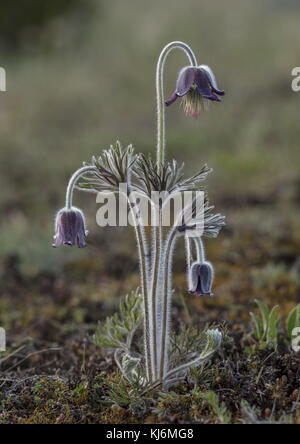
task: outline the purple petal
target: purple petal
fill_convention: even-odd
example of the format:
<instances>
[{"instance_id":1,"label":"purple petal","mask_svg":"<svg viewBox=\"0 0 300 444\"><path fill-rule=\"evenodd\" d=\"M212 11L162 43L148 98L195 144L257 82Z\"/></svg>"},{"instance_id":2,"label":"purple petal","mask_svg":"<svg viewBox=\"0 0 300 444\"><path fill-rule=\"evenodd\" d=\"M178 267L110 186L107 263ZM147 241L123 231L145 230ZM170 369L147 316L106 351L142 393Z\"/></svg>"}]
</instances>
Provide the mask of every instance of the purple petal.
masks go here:
<instances>
[{"instance_id":1,"label":"purple petal","mask_svg":"<svg viewBox=\"0 0 300 444\"><path fill-rule=\"evenodd\" d=\"M215 93L211 93L210 97L208 97L206 98L212 101L222 102L221 101L221 100L219 96Z\"/></svg>"},{"instance_id":2,"label":"purple petal","mask_svg":"<svg viewBox=\"0 0 300 444\"><path fill-rule=\"evenodd\" d=\"M221 96L223 96L225 95L225 91L218 88L215 76L210 67L209 67L205 65L201 65L200 68L203 69L207 77L211 87L212 91Z\"/></svg>"},{"instance_id":3,"label":"purple petal","mask_svg":"<svg viewBox=\"0 0 300 444\"><path fill-rule=\"evenodd\" d=\"M87 244L86 243L85 238L82 237L78 235L77 240L78 249L79 248L85 248Z\"/></svg>"},{"instance_id":4,"label":"purple petal","mask_svg":"<svg viewBox=\"0 0 300 444\"><path fill-rule=\"evenodd\" d=\"M200 265L199 270L199 277L198 286L197 290L199 290L201 294L211 294L211 290L213 278L213 271L212 266L208 263L204 263Z\"/></svg>"},{"instance_id":5,"label":"purple petal","mask_svg":"<svg viewBox=\"0 0 300 444\"><path fill-rule=\"evenodd\" d=\"M178 96L175 92L169 99L165 101L165 105L168 106L169 106L177 100Z\"/></svg>"},{"instance_id":6,"label":"purple petal","mask_svg":"<svg viewBox=\"0 0 300 444\"><path fill-rule=\"evenodd\" d=\"M79 221L78 222L77 239L77 244L79 248L83 248L86 247L86 233L85 229L84 222L85 221L81 220Z\"/></svg>"},{"instance_id":7,"label":"purple petal","mask_svg":"<svg viewBox=\"0 0 300 444\"><path fill-rule=\"evenodd\" d=\"M211 86L210 88L210 83L206 74L204 70L198 67L196 72L195 79L195 83L196 83L199 94L205 98L210 99L212 95Z\"/></svg>"},{"instance_id":8,"label":"purple petal","mask_svg":"<svg viewBox=\"0 0 300 444\"><path fill-rule=\"evenodd\" d=\"M189 293L195 293L197 290L198 282L199 270L199 265L198 263L194 263L191 267L189 273L189 278L190 284Z\"/></svg>"},{"instance_id":9,"label":"purple petal","mask_svg":"<svg viewBox=\"0 0 300 444\"><path fill-rule=\"evenodd\" d=\"M55 232L53 247L57 247L62 244L69 246L73 246L77 242L78 247L82 248L86 246L86 237L85 222L84 217L82 212L76 208L72 208L71 210L67 209L63 209L57 214L55 226L56 234Z\"/></svg>"},{"instance_id":10,"label":"purple petal","mask_svg":"<svg viewBox=\"0 0 300 444\"><path fill-rule=\"evenodd\" d=\"M219 95L222 96L226 95L225 94L225 91L224 90L220 90L211 85L213 92L214 92Z\"/></svg>"},{"instance_id":11,"label":"purple petal","mask_svg":"<svg viewBox=\"0 0 300 444\"><path fill-rule=\"evenodd\" d=\"M212 265L208 262L198 263L196 262L191 266L189 274L189 279L190 283L189 294L195 294L200 296L204 295L208 295L212 296L213 295L211 291L213 280L213 269Z\"/></svg>"},{"instance_id":12,"label":"purple petal","mask_svg":"<svg viewBox=\"0 0 300 444\"><path fill-rule=\"evenodd\" d=\"M62 240L59 235L55 235L54 237L54 241L52 245L53 248L57 248L62 244Z\"/></svg>"},{"instance_id":13,"label":"purple petal","mask_svg":"<svg viewBox=\"0 0 300 444\"><path fill-rule=\"evenodd\" d=\"M73 242L69 241L65 241L62 243L66 246L72 246L75 244Z\"/></svg>"},{"instance_id":14,"label":"purple petal","mask_svg":"<svg viewBox=\"0 0 300 444\"><path fill-rule=\"evenodd\" d=\"M60 226L61 236L63 240L64 245L68 245L71 246L75 244L77 228L76 226L77 224L77 215L75 211L68 211L61 214Z\"/></svg>"},{"instance_id":15,"label":"purple petal","mask_svg":"<svg viewBox=\"0 0 300 444\"><path fill-rule=\"evenodd\" d=\"M195 77L198 69L195 67L184 67L179 74L178 81L177 79L176 94L180 97L181 97L188 93L188 92L192 86L195 82Z\"/></svg>"}]
</instances>

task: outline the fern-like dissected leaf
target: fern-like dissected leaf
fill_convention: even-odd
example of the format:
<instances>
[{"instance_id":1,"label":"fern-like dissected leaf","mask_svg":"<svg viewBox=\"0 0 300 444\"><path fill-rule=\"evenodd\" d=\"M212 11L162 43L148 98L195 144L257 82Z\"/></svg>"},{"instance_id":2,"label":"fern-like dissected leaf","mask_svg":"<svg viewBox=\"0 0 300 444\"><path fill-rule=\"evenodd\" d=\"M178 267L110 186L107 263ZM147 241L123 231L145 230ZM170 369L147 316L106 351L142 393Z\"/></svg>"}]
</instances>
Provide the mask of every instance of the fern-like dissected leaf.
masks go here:
<instances>
[{"instance_id":1,"label":"fern-like dissected leaf","mask_svg":"<svg viewBox=\"0 0 300 444\"><path fill-rule=\"evenodd\" d=\"M205 332L206 340L206 344L203 350L197 353L194 359L175 368L169 371L166 376L166 382L172 378L176 377L179 375L186 374L186 372L192 368L200 366L205 364L210 357L218 350L222 342L223 337L221 331L217 329L210 329Z\"/></svg>"},{"instance_id":2,"label":"fern-like dissected leaf","mask_svg":"<svg viewBox=\"0 0 300 444\"><path fill-rule=\"evenodd\" d=\"M227 409L225 403L219 401L219 399L216 393L211 391L207 392L205 392L201 394L201 398L206 401L208 402L214 413L218 418L219 422L222 424L229 424L231 420L231 414Z\"/></svg>"},{"instance_id":3,"label":"fern-like dissected leaf","mask_svg":"<svg viewBox=\"0 0 300 444\"><path fill-rule=\"evenodd\" d=\"M213 238L217 237L220 231L225 225L225 217L219 213L215 214L213 213L214 207L209 205L209 203L206 193L204 198L203 209L197 208L196 200L194 200L188 205L184 208L179 218L178 225L178 231L181 233L185 233L188 231L199 230L199 226L202 230L204 232L198 235Z\"/></svg>"},{"instance_id":4,"label":"fern-like dissected leaf","mask_svg":"<svg viewBox=\"0 0 300 444\"><path fill-rule=\"evenodd\" d=\"M77 188L96 192L106 191L115 192L119 192L119 185L121 184L130 182L132 167L136 160L133 147L130 145L124 149L118 141L114 147L112 144L108 150L103 150L101 154L97 159L94 155L91 165L96 167L96 170L88 173L82 177L82 181L78 184ZM86 163L83 165L87 166L90 165Z\"/></svg>"},{"instance_id":5,"label":"fern-like dissected leaf","mask_svg":"<svg viewBox=\"0 0 300 444\"><path fill-rule=\"evenodd\" d=\"M98 345L106 348L123 350L127 353L129 353L134 333L140 324L142 319L142 298L138 290L126 296L124 300L120 304L120 315L115 314L114 316L108 317L104 323L99 325L94 337L94 342Z\"/></svg>"},{"instance_id":6,"label":"fern-like dissected leaf","mask_svg":"<svg viewBox=\"0 0 300 444\"><path fill-rule=\"evenodd\" d=\"M176 192L191 191L200 188L200 183L205 180L207 176L212 170L205 164L200 171L190 178L184 179L183 169L185 164L180 165L174 160L161 165L160 172L158 173L156 162L149 156L141 155L137 158L133 169L133 173L135 178L135 187L140 191L151 197L151 193L154 191L166 191L170 194Z\"/></svg>"}]
</instances>

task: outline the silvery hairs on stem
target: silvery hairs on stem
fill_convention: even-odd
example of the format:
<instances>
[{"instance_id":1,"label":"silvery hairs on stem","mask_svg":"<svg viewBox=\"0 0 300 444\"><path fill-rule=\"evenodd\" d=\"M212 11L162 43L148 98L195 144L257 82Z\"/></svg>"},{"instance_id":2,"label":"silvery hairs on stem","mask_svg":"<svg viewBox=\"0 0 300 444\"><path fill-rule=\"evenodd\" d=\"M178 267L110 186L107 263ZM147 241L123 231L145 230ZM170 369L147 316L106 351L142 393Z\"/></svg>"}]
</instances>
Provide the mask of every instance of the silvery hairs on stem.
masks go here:
<instances>
[{"instance_id":1,"label":"silvery hairs on stem","mask_svg":"<svg viewBox=\"0 0 300 444\"><path fill-rule=\"evenodd\" d=\"M144 390L162 384L167 385L176 382L176 378L185 374L190 368L204 364L220 346L223 336L217 328L206 332L207 345L191 359L187 356L186 361L175 367L171 365L170 349L171 313L173 291L172 276L172 266L177 240L181 237L185 237L188 279L187 291L200 295L212 295L213 275L213 266L206 259L203 238L216 237L225 223L222 215L213 213L214 208L209 203L203 183L212 170L205 165L189 179L184 177L184 165L178 165L176 160L166 162L166 135L165 108L181 97L186 114L197 118L206 108L205 104L209 102L220 102L224 92L218 88L215 76L207 65L198 65L195 55L189 46L182 42L170 42L162 51L158 60L156 72L157 122L157 155L155 161L150 155L136 154L132 146L124 147L118 142L103 151L73 174L67 188L65 207L57 213L55 228L56 232L54 246L71 245L85 246L87 233L85 219L82 211L73 206L73 194L76 189L97 193L110 192L116 194L121 192L120 185L126 184L126 198L133 220L139 260L140 276L140 289L129 295L120 307L120 315L110 318L98 328L95 340L99 345L115 350L115 360L122 374L128 381L140 384ZM201 216L197 215L195 201L190 202L180 213L181 224L173 223L167 228L162 226L162 205L158 204L156 221L151 230L145 230L139 215L129 198L131 192L138 193L146 197L152 206L151 197L153 192L166 192L171 196L185 191L194 192L200 191L205 194ZM186 55L190 64L180 70L175 91L169 100L165 101L164 94L164 69L167 58L174 49L181 49ZM142 321L143 325L143 346L139 345L137 332ZM198 218L204 229L200 237L196 232Z\"/></svg>"}]
</instances>

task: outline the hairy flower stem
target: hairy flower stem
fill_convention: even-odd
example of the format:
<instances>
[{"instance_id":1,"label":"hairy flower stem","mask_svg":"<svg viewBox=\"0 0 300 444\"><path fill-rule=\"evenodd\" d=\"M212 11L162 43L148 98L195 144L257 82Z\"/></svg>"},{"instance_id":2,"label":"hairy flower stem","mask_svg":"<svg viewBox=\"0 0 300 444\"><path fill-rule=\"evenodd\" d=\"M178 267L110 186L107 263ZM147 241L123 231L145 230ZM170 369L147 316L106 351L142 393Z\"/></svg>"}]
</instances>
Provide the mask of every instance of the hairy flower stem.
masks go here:
<instances>
[{"instance_id":1,"label":"hairy flower stem","mask_svg":"<svg viewBox=\"0 0 300 444\"><path fill-rule=\"evenodd\" d=\"M182 42L178 41L174 41L165 46L160 55L158 60L156 72L156 85L157 107L157 164L158 172L160 172L161 167L164 163L165 159L165 147L166 143L165 138L165 120L164 85L163 79L164 73L164 68L167 57L172 50L176 48L183 50L187 56L191 65L197 67L197 60L193 52L189 46Z\"/></svg>"},{"instance_id":2,"label":"hairy flower stem","mask_svg":"<svg viewBox=\"0 0 300 444\"><path fill-rule=\"evenodd\" d=\"M153 363L152 371L156 378L158 378L158 355L160 347L159 339L158 322L158 318L157 307L158 297L160 274L160 265L162 253L163 236L162 223L161 219L162 215L161 213L161 209L159 209L158 214L158 222L159 226L153 229L153 238L154 248L152 272L151 293L152 320L151 323L152 347Z\"/></svg>"},{"instance_id":3,"label":"hairy flower stem","mask_svg":"<svg viewBox=\"0 0 300 444\"><path fill-rule=\"evenodd\" d=\"M154 360L153 351L154 348L153 343L153 339L151 336L151 307L149 299L149 276L150 272L149 261L149 255L148 246L145 234L144 226L139 222L129 197L130 196L125 194L130 210L134 226L138 249L140 272L141 285L144 307L144 347L146 371L147 375L147 380L152 383L155 379L155 374L153 371L153 364ZM129 193L130 195L130 188L128 188Z\"/></svg>"},{"instance_id":4,"label":"hairy flower stem","mask_svg":"<svg viewBox=\"0 0 300 444\"><path fill-rule=\"evenodd\" d=\"M140 267L141 282L142 292L144 304L144 338L145 360L146 365L147 377L148 381L152 382L155 378L155 374L153 370L153 365L154 359L153 350L154 338L151 337L150 324L150 313L151 315L148 293L147 277L148 275L148 253L143 229L139 224L135 224L135 231L138 248ZM134 212L131 207L131 212L134 218Z\"/></svg>"},{"instance_id":5,"label":"hairy flower stem","mask_svg":"<svg viewBox=\"0 0 300 444\"><path fill-rule=\"evenodd\" d=\"M189 288L189 274L191 266L193 262L193 254L191 242L193 240L188 236L186 234L185 239L185 244L186 258L187 274L186 272L187 280L187 285Z\"/></svg>"},{"instance_id":6,"label":"hairy flower stem","mask_svg":"<svg viewBox=\"0 0 300 444\"><path fill-rule=\"evenodd\" d=\"M192 66L197 66L197 61L193 52L189 46L182 42L175 41L168 44L162 51L158 60L156 72L156 87L157 109L157 169L159 175L165 160L165 148L166 144L165 129L165 115L164 84L163 80L165 63L168 56L172 50L177 48L183 50L187 56ZM159 284L161 265L163 262L163 241L161 221L160 215L159 226L154 228L153 232L153 236L155 248L154 249L152 271L153 274L151 290L152 322L152 328L151 332L153 337L153 353L154 359L153 366L153 370L158 378L160 371L158 367L162 365L158 361L158 353L162 354L162 349L163 343L160 341L165 339L167 328L167 318L163 315L163 321L161 326L161 338L156 339L160 333L157 329L158 324L157 307L157 301L159 289ZM167 297L163 293L163 306ZM169 278L164 275L164 282ZM164 268L161 272L165 273ZM164 349L163 354L166 353Z\"/></svg>"},{"instance_id":7,"label":"hairy flower stem","mask_svg":"<svg viewBox=\"0 0 300 444\"><path fill-rule=\"evenodd\" d=\"M201 237L197 237L193 238L195 245L197 253L197 262L201 263L205 262L205 250L203 242Z\"/></svg>"},{"instance_id":8,"label":"hairy flower stem","mask_svg":"<svg viewBox=\"0 0 300 444\"><path fill-rule=\"evenodd\" d=\"M162 380L168 370L169 357L168 356L169 339L170 331L170 325L172 293L173 292L172 285L172 273L173 253L177 236L176 226L170 232L167 240L163 257L163 273L164 271L163 287L162 317L160 349L159 374L159 378Z\"/></svg>"},{"instance_id":9,"label":"hairy flower stem","mask_svg":"<svg viewBox=\"0 0 300 444\"><path fill-rule=\"evenodd\" d=\"M189 236L185 236L185 240L186 256L187 269L189 270L190 267L193 261L193 257L191 245L191 238Z\"/></svg>"},{"instance_id":10,"label":"hairy flower stem","mask_svg":"<svg viewBox=\"0 0 300 444\"><path fill-rule=\"evenodd\" d=\"M66 208L71 211L72 206L74 189L76 185L77 182L83 174L89 172L98 170L97 169L97 168L93 166L87 166L81 168L74 173L71 177L69 181L66 193Z\"/></svg>"}]
</instances>

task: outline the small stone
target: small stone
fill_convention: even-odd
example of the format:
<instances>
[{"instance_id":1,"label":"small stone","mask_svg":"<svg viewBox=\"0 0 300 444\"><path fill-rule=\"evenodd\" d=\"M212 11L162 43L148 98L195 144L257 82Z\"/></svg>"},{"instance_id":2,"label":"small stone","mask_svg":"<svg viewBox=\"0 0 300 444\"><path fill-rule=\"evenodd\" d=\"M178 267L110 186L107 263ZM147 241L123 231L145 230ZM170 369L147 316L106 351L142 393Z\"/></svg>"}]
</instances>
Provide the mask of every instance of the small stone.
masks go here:
<instances>
[{"instance_id":1,"label":"small stone","mask_svg":"<svg viewBox=\"0 0 300 444\"><path fill-rule=\"evenodd\" d=\"M56 423L62 423L65 419L65 415L63 414L62 414L56 418Z\"/></svg>"},{"instance_id":2,"label":"small stone","mask_svg":"<svg viewBox=\"0 0 300 444\"><path fill-rule=\"evenodd\" d=\"M281 381L282 385L286 385L288 383L288 379L286 375L283 375L281 379Z\"/></svg>"},{"instance_id":3,"label":"small stone","mask_svg":"<svg viewBox=\"0 0 300 444\"><path fill-rule=\"evenodd\" d=\"M202 404L202 406L204 409L209 407L209 405L208 401L204 400Z\"/></svg>"},{"instance_id":4,"label":"small stone","mask_svg":"<svg viewBox=\"0 0 300 444\"><path fill-rule=\"evenodd\" d=\"M292 398L290 399L294 402L298 402L297 401L299 397L299 389L295 389L292 393L290 398Z\"/></svg>"},{"instance_id":5,"label":"small stone","mask_svg":"<svg viewBox=\"0 0 300 444\"><path fill-rule=\"evenodd\" d=\"M265 419L266 418L270 418L272 414L272 413L271 409L267 408L266 408L264 412Z\"/></svg>"},{"instance_id":6,"label":"small stone","mask_svg":"<svg viewBox=\"0 0 300 444\"><path fill-rule=\"evenodd\" d=\"M117 404L113 404L111 407L111 409L114 413L119 414L123 414L125 411L126 410Z\"/></svg>"}]
</instances>

